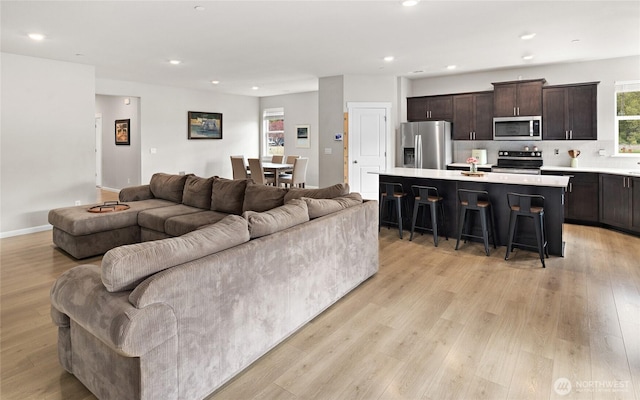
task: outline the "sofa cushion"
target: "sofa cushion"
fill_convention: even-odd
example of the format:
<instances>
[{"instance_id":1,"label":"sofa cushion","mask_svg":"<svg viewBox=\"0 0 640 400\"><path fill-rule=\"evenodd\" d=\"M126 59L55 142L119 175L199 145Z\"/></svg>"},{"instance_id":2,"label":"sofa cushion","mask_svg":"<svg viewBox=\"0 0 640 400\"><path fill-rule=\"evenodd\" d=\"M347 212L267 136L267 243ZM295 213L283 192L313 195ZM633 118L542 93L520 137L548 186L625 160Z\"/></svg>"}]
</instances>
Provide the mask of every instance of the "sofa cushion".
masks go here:
<instances>
[{"instance_id":1,"label":"sofa cushion","mask_svg":"<svg viewBox=\"0 0 640 400\"><path fill-rule=\"evenodd\" d=\"M312 219L327 215L355 205L363 203L362 196L358 193L352 193L345 196L338 197L331 199L316 199L304 197L302 198L306 203L308 208L309 218Z\"/></svg>"},{"instance_id":2,"label":"sofa cushion","mask_svg":"<svg viewBox=\"0 0 640 400\"><path fill-rule=\"evenodd\" d=\"M230 215L216 223L178 237L118 247L107 252L103 257L101 273L102 281L108 291L112 292L132 289L149 276L155 273L223 250L249 241L249 233L246 220L238 216Z\"/></svg>"},{"instance_id":3,"label":"sofa cushion","mask_svg":"<svg viewBox=\"0 0 640 400\"><path fill-rule=\"evenodd\" d=\"M172 217L188 214L201 212L202 210L198 208L188 206L180 204L143 211L138 214L138 226L160 232L165 232L165 222Z\"/></svg>"},{"instance_id":4,"label":"sofa cushion","mask_svg":"<svg viewBox=\"0 0 640 400\"><path fill-rule=\"evenodd\" d=\"M179 236L195 230L201 227L215 223L225 218L230 214L207 210L209 211L204 211L193 213L172 217L167 219L164 226L165 233L172 236Z\"/></svg>"},{"instance_id":5,"label":"sofa cushion","mask_svg":"<svg viewBox=\"0 0 640 400\"><path fill-rule=\"evenodd\" d=\"M183 191L182 203L189 206L200 208L205 210L209 210L211 205L211 194L213 178L204 178L193 175L187 177Z\"/></svg>"},{"instance_id":6,"label":"sofa cushion","mask_svg":"<svg viewBox=\"0 0 640 400\"><path fill-rule=\"evenodd\" d=\"M262 212L284 205L284 198L289 189L260 184L250 183L246 187L243 205L243 211L251 211Z\"/></svg>"},{"instance_id":7,"label":"sofa cushion","mask_svg":"<svg viewBox=\"0 0 640 400\"><path fill-rule=\"evenodd\" d=\"M242 213L245 191L248 181L243 179L241 180L231 180L223 178L215 177L212 185L211 210L232 214L241 215Z\"/></svg>"},{"instance_id":8,"label":"sofa cushion","mask_svg":"<svg viewBox=\"0 0 640 400\"><path fill-rule=\"evenodd\" d=\"M186 180L189 175L172 175L164 173L156 173L151 177L150 184L150 189L154 196L154 197L171 201L178 203L182 202L183 191Z\"/></svg>"},{"instance_id":9,"label":"sofa cushion","mask_svg":"<svg viewBox=\"0 0 640 400\"><path fill-rule=\"evenodd\" d=\"M286 204L264 212L247 211L243 213L243 217L248 221L250 235L252 239L271 234L291 227L305 222L309 221L308 209L305 201L300 199L294 199Z\"/></svg>"},{"instance_id":10,"label":"sofa cushion","mask_svg":"<svg viewBox=\"0 0 640 400\"><path fill-rule=\"evenodd\" d=\"M345 183L340 183L329 187L317 189L299 188L290 188L284 198L285 204L289 202L289 200L305 197L312 198L324 198L328 199L336 197L343 196L349 194L350 190L349 185Z\"/></svg>"}]
</instances>

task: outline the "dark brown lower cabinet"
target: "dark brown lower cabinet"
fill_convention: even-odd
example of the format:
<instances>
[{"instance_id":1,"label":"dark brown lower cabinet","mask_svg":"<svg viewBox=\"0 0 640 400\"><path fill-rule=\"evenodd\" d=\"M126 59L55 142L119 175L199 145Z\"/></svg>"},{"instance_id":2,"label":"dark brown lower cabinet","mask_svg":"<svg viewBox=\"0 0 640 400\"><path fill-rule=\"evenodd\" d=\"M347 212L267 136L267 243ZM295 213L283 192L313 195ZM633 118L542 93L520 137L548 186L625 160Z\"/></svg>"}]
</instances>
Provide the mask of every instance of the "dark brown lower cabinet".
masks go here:
<instances>
[{"instance_id":1,"label":"dark brown lower cabinet","mask_svg":"<svg viewBox=\"0 0 640 400\"><path fill-rule=\"evenodd\" d=\"M630 231L640 233L640 179L635 177L630 176L606 174L600 174L600 223Z\"/></svg>"},{"instance_id":2,"label":"dark brown lower cabinet","mask_svg":"<svg viewBox=\"0 0 640 400\"><path fill-rule=\"evenodd\" d=\"M566 190L565 195L564 213L566 221L589 224L597 224L599 221L599 174L595 173L575 172L568 172L542 171L546 175L553 175L566 176L570 177L569 184Z\"/></svg>"}]
</instances>

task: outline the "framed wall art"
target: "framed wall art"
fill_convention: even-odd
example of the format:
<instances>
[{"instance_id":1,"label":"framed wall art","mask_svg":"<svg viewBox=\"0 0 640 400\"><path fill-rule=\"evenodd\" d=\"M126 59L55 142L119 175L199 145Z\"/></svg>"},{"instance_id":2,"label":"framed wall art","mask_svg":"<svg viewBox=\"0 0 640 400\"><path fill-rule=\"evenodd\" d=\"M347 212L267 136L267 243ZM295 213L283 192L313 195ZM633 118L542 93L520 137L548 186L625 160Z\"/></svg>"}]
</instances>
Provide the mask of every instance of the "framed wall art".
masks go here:
<instances>
[{"instance_id":1,"label":"framed wall art","mask_svg":"<svg viewBox=\"0 0 640 400\"><path fill-rule=\"evenodd\" d=\"M222 139L223 126L222 123L222 113L198 112L188 111L188 139Z\"/></svg>"},{"instance_id":2,"label":"framed wall art","mask_svg":"<svg viewBox=\"0 0 640 400\"><path fill-rule=\"evenodd\" d=\"M310 140L309 135L310 125L296 125L296 148L310 148Z\"/></svg>"},{"instance_id":3,"label":"framed wall art","mask_svg":"<svg viewBox=\"0 0 640 400\"><path fill-rule=\"evenodd\" d=\"M130 145L130 119L124 119L120 120L115 120L115 145Z\"/></svg>"}]
</instances>

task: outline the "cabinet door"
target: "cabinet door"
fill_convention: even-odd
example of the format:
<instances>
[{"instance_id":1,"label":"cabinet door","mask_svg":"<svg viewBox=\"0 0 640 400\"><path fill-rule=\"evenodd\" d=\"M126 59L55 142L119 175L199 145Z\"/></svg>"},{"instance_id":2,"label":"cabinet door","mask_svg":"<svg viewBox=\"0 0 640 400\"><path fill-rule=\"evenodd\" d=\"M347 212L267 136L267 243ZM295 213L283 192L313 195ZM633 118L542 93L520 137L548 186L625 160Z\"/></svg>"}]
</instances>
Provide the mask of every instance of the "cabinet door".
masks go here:
<instances>
[{"instance_id":1,"label":"cabinet door","mask_svg":"<svg viewBox=\"0 0 640 400\"><path fill-rule=\"evenodd\" d=\"M435 96L429 98L428 105L428 110L430 111L429 120L439 120L452 121L453 115L453 96Z\"/></svg>"},{"instance_id":2,"label":"cabinet door","mask_svg":"<svg viewBox=\"0 0 640 400\"><path fill-rule=\"evenodd\" d=\"M631 229L637 232L640 232L640 178L629 178L631 185L631 198L632 216Z\"/></svg>"},{"instance_id":3,"label":"cabinet door","mask_svg":"<svg viewBox=\"0 0 640 400\"><path fill-rule=\"evenodd\" d=\"M597 140L597 85L585 85L567 88L568 96L568 106L570 118L570 124L569 129L571 132L571 139L576 140Z\"/></svg>"},{"instance_id":4,"label":"cabinet door","mask_svg":"<svg viewBox=\"0 0 640 400\"><path fill-rule=\"evenodd\" d=\"M427 120L427 111L428 97L415 97L413 98L407 98L407 118L409 122L418 121L423 121Z\"/></svg>"},{"instance_id":5,"label":"cabinet door","mask_svg":"<svg viewBox=\"0 0 640 400\"><path fill-rule=\"evenodd\" d=\"M473 105L473 95L469 94L467 95L457 95L453 97L453 106L454 110L453 117L453 131L452 138L455 140L470 140L473 129L473 118L474 114Z\"/></svg>"},{"instance_id":6,"label":"cabinet door","mask_svg":"<svg viewBox=\"0 0 640 400\"><path fill-rule=\"evenodd\" d=\"M588 173L574 173L570 179L569 188L566 195L565 208L565 218L585 222L598 222L599 216L599 183L598 174Z\"/></svg>"},{"instance_id":7,"label":"cabinet door","mask_svg":"<svg viewBox=\"0 0 640 400\"><path fill-rule=\"evenodd\" d=\"M501 84L494 87L494 116L499 117L504 117L515 116L517 88L516 84Z\"/></svg>"},{"instance_id":8,"label":"cabinet door","mask_svg":"<svg viewBox=\"0 0 640 400\"><path fill-rule=\"evenodd\" d=\"M475 124L474 131L476 140L493 140L493 107L494 103L493 98L494 97L493 93L479 93L474 95L474 116Z\"/></svg>"},{"instance_id":9,"label":"cabinet door","mask_svg":"<svg viewBox=\"0 0 640 400\"><path fill-rule=\"evenodd\" d=\"M629 227L630 215L629 205L630 191L626 186L626 182L627 176L600 174L600 222L611 225L625 228Z\"/></svg>"},{"instance_id":10,"label":"cabinet door","mask_svg":"<svg viewBox=\"0 0 640 400\"><path fill-rule=\"evenodd\" d=\"M517 84L517 99L516 103L517 113L518 116L542 116L542 81L536 81Z\"/></svg>"},{"instance_id":11,"label":"cabinet door","mask_svg":"<svg viewBox=\"0 0 640 400\"><path fill-rule=\"evenodd\" d=\"M567 122L568 121L567 92L565 88L545 88L543 91L543 140L563 140L567 139L567 133L568 129Z\"/></svg>"}]
</instances>

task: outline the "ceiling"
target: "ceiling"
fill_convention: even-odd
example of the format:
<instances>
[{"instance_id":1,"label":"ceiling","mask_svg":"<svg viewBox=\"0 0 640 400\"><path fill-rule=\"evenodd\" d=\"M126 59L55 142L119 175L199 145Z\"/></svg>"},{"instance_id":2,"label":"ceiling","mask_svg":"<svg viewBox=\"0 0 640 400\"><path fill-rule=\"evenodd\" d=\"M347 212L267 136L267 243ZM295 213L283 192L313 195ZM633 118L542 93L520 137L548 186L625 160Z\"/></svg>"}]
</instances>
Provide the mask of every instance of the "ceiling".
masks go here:
<instances>
[{"instance_id":1,"label":"ceiling","mask_svg":"<svg viewBox=\"0 0 640 400\"><path fill-rule=\"evenodd\" d=\"M422 1L413 7L404 7L397 0L252 1L13 1L1 0L1 52L93 65L98 78L132 81L251 96L265 96L318 90L318 78L339 75L370 75L403 76L411 79L508 68L640 55L640 1ZM43 33L47 37L37 43L26 36L33 32ZM525 33L537 34L531 41L519 39ZM384 56L394 56L393 62L383 61ZM180 65L169 64L172 59L182 60ZM524 55L534 55L532 60L523 60ZM457 65L455 70L447 70L447 65Z\"/></svg>"}]
</instances>

